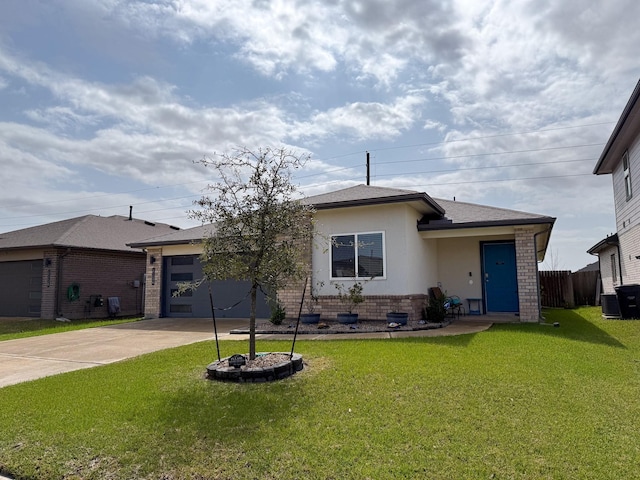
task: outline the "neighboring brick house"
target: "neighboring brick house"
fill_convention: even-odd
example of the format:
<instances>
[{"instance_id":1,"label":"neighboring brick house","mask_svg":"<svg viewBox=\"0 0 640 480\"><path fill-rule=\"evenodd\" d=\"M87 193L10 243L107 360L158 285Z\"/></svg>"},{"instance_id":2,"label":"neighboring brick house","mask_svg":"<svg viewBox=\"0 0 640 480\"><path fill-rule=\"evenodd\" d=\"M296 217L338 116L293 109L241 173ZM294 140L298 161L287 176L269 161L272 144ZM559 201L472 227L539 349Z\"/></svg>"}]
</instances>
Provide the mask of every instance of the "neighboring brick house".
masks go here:
<instances>
[{"instance_id":1,"label":"neighboring brick house","mask_svg":"<svg viewBox=\"0 0 640 480\"><path fill-rule=\"evenodd\" d=\"M144 309L144 280L146 252L129 247L127 243L171 231L176 231L176 227L119 216L104 217L88 215L34 227L0 234L0 316L53 318L62 317L70 319L109 317L108 297L117 297L120 310L118 315L140 315Z\"/></svg>"},{"instance_id":2,"label":"neighboring brick house","mask_svg":"<svg viewBox=\"0 0 640 480\"><path fill-rule=\"evenodd\" d=\"M617 286L633 284L640 284L640 189L640 127L640 80L636 86L598 160L593 172L597 175L611 174L612 178L616 220L616 232L593 246L588 252L598 256L604 294L613 294Z\"/></svg>"},{"instance_id":3,"label":"neighboring brick house","mask_svg":"<svg viewBox=\"0 0 640 480\"><path fill-rule=\"evenodd\" d=\"M316 243L308 251L309 277L308 286L316 286L320 295L319 311L327 320L343 309L338 300L335 284L342 283L348 286L356 279L367 280L364 289L365 301L358 309L361 318L382 320L390 309L396 306L418 319L427 298L429 288L439 286L449 294L459 296L467 307L467 299L473 299L480 313L501 313L515 315L523 322L537 322L540 317L540 307L537 265L544 257L555 218L534 214L467 203L435 199L422 192L361 185L308 198L304 202L315 207ZM190 297L175 297L171 293L178 278L197 279L201 269L198 257L201 251L200 239L211 232L205 226L135 243L136 247L148 249L146 316L203 316L210 309L206 292L195 293ZM303 285L293 284L277 295L290 317L298 312ZM217 287L233 293L233 288L223 282ZM243 286L239 284L234 296L242 298ZM231 304L232 295L224 295L227 304ZM242 310L236 310L236 315L243 316Z\"/></svg>"}]
</instances>

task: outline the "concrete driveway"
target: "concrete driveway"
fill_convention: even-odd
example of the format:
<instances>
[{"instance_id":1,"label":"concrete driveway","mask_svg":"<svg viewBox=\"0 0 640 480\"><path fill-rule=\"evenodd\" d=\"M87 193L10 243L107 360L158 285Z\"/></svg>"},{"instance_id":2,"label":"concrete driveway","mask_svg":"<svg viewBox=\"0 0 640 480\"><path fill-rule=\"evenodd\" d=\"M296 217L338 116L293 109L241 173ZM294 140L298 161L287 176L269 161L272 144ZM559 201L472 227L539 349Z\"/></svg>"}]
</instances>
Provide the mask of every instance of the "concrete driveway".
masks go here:
<instances>
[{"instance_id":1,"label":"concrete driveway","mask_svg":"<svg viewBox=\"0 0 640 480\"><path fill-rule=\"evenodd\" d=\"M0 342L0 388L6 386L60 373L103 365L158 350L189 344L214 338L212 319L185 319L163 318L105 327L101 327ZM219 319L217 323L220 338L229 339L229 331L236 328L248 328L248 319ZM245 339L245 335L233 335L233 339Z\"/></svg>"}]
</instances>

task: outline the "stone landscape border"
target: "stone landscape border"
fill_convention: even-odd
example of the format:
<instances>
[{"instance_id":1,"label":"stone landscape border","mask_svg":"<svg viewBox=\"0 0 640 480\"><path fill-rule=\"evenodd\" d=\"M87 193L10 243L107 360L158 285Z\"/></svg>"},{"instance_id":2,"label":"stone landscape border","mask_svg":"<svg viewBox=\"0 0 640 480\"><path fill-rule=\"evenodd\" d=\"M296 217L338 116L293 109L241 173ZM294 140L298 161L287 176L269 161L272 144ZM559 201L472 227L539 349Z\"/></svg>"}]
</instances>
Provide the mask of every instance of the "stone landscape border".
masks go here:
<instances>
[{"instance_id":1,"label":"stone landscape border","mask_svg":"<svg viewBox=\"0 0 640 480\"><path fill-rule=\"evenodd\" d=\"M271 352L273 353L285 355L290 358L288 360L271 365L262 367L249 367L245 365L238 367L229 366L229 356L207 365L207 378L214 380L243 383L260 383L278 380L286 378L303 369L303 360L300 354L292 354L281 352Z\"/></svg>"}]
</instances>

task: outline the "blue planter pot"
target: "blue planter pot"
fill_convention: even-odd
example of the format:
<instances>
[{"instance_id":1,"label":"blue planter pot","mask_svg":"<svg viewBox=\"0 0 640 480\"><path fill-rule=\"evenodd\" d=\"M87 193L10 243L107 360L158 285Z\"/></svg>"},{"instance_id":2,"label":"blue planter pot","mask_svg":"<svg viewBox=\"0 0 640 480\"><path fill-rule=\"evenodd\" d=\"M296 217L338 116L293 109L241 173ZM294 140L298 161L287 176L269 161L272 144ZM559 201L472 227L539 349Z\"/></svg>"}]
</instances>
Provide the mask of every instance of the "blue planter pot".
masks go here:
<instances>
[{"instance_id":1,"label":"blue planter pot","mask_svg":"<svg viewBox=\"0 0 640 480\"><path fill-rule=\"evenodd\" d=\"M387 322L390 323L396 323L402 325L406 325L408 320L408 313L406 312L390 312L386 314Z\"/></svg>"},{"instance_id":2,"label":"blue planter pot","mask_svg":"<svg viewBox=\"0 0 640 480\"><path fill-rule=\"evenodd\" d=\"M337 315L337 319L339 323L346 324L352 324L357 323L358 318L358 314L356 313L338 313Z\"/></svg>"},{"instance_id":3,"label":"blue planter pot","mask_svg":"<svg viewBox=\"0 0 640 480\"><path fill-rule=\"evenodd\" d=\"M307 314L302 314L300 315L300 319L303 324L315 324L319 323L320 317L320 313L305 313Z\"/></svg>"}]
</instances>

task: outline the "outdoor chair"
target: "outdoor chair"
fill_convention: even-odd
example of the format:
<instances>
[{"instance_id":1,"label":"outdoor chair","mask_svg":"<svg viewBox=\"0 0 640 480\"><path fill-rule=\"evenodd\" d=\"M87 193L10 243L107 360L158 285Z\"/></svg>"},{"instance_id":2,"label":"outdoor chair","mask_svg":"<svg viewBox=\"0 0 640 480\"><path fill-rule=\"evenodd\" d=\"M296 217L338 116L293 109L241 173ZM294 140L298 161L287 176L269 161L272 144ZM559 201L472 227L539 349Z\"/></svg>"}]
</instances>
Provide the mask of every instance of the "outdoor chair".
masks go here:
<instances>
[{"instance_id":1,"label":"outdoor chair","mask_svg":"<svg viewBox=\"0 0 640 480\"><path fill-rule=\"evenodd\" d=\"M448 296L442 293L441 288L436 287L429 288L430 301L442 301L446 314L452 317L459 318L461 312L464 316L466 313L464 306L460 298L456 295Z\"/></svg>"}]
</instances>

